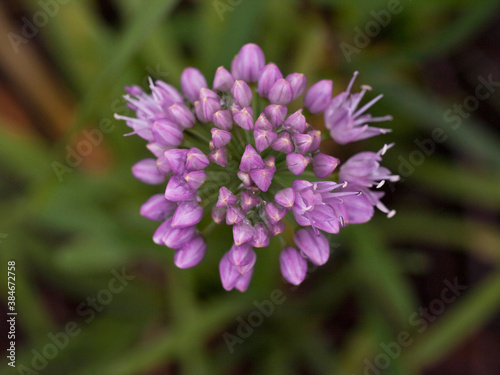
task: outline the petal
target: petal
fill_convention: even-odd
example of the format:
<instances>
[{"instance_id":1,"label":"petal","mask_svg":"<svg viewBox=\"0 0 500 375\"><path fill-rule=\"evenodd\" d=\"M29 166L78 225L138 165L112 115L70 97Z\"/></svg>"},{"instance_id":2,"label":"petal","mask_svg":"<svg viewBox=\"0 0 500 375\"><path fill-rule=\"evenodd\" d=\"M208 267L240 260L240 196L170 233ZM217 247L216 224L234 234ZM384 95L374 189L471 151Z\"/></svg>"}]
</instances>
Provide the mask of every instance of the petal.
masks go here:
<instances>
[{"instance_id":1,"label":"petal","mask_svg":"<svg viewBox=\"0 0 500 375\"><path fill-rule=\"evenodd\" d=\"M321 232L317 235L312 228L303 228L296 232L294 236L294 240L297 245L303 254L304 254L309 258L311 262L317 265L321 265L325 264L328 260L330 251L329 243L325 236Z\"/></svg>"},{"instance_id":2,"label":"petal","mask_svg":"<svg viewBox=\"0 0 500 375\"><path fill-rule=\"evenodd\" d=\"M174 255L174 264L179 268L183 269L193 267L200 263L204 256L206 251L206 244L201 236L196 236L187 243L179 250L176 251Z\"/></svg>"},{"instance_id":3,"label":"petal","mask_svg":"<svg viewBox=\"0 0 500 375\"><path fill-rule=\"evenodd\" d=\"M281 272L284 278L290 283L295 285L299 285L305 278L307 271L307 262L294 247L285 247L280 255L280 266Z\"/></svg>"},{"instance_id":4,"label":"petal","mask_svg":"<svg viewBox=\"0 0 500 375\"><path fill-rule=\"evenodd\" d=\"M186 202L183 202L179 204L172 219L172 224L170 225L174 228L183 228L191 226L198 224L201 220L203 216L203 208L195 201L190 201Z\"/></svg>"}]
</instances>

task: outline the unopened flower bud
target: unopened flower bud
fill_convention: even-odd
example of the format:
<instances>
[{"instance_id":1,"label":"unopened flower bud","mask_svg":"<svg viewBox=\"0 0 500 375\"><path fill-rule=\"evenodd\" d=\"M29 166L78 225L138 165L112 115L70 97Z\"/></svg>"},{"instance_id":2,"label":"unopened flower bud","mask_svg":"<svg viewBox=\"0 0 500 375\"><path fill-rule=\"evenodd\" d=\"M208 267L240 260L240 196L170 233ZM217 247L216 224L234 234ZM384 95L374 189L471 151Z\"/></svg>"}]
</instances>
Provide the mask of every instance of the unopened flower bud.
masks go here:
<instances>
[{"instance_id":1,"label":"unopened flower bud","mask_svg":"<svg viewBox=\"0 0 500 375\"><path fill-rule=\"evenodd\" d=\"M267 98L270 90L273 84L279 79L284 78L278 67L274 63L270 63L265 66L263 70L258 82L258 93L263 97Z\"/></svg>"},{"instance_id":2,"label":"unopened flower bud","mask_svg":"<svg viewBox=\"0 0 500 375\"><path fill-rule=\"evenodd\" d=\"M274 104L284 105L288 105L292 101L293 97L293 93L292 88L289 82L284 79L278 79L273 85L270 90L268 97L270 102Z\"/></svg>"},{"instance_id":3,"label":"unopened flower bud","mask_svg":"<svg viewBox=\"0 0 500 375\"><path fill-rule=\"evenodd\" d=\"M184 94L189 101L193 103L194 101L198 100L200 90L207 87L207 84L205 78L199 70L195 68L190 67L183 70L181 77L181 87Z\"/></svg>"},{"instance_id":4,"label":"unopened flower bud","mask_svg":"<svg viewBox=\"0 0 500 375\"><path fill-rule=\"evenodd\" d=\"M333 82L330 80L321 80L310 87L307 91L304 98L304 105L310 112L316 114L325 111L329 104L332 98Z\"/></svg>"},{"instance_id":5,"label":"unopened flower bud","mask_svg":"<svg viewBox=\"0 0 500 375\"><path fill-rule=\"evenodd\" d=\"M217 70L214 78L213 85L213 89L216 90L225 92L229 92L235 80L234 78L229 71L228 71L222 66L220 66Z\"/></svg>"}]
</instances>

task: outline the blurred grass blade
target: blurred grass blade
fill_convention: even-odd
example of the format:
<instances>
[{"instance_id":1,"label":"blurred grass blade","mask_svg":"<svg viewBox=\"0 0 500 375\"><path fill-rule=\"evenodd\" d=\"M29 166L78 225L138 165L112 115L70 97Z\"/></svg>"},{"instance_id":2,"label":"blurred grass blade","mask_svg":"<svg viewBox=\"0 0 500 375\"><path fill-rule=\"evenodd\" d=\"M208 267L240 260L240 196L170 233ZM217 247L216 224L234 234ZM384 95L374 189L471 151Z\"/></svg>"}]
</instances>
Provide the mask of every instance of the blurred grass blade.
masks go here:
<instances>
[{"instance_id":1,"label":"blurred grass blade","mask_svg":"<svg viewBox=\"0 0 500 375\"><path fill-rule=\"evenodd\" d=\"M412 42L408 43L408 38L402 43L394 43L390 52L386 52L383 56L377 55L377 64L394 67L398 65L405 66L414 66L416 61L425 62L437 56L441 56L447 53L451 53L458 47L466 43L494 18L498 11L498 0L473 1L469 0L454 4L454 11L460 15L451 22L443 22L437 15L446 11L447 5L437 2L430 4L426 1L414 2L405 9L412 13L407 19L405 31L413 33L410 37ZM434 28L430 27L422 36L421 19L427 17L427 13L435 15L438 22L442 23L441 27ZM365 60L371 64L375 57ZM381 51L373 51L376 53Z\"/></svg>"},{"instance_id":2,"label":"blurred grass blade","mask_svg":"<svg viewBox=\"0 0 500 375\"><path fill-rule=\"evenodd\" d=\"M500 273L497 272L488 277L467 294L463 296L459 296L455 306L440 319L417 339L408 352L403 353L403 359L411 368L418 367L429 366L452 351L478 330L486 322L487 322L500 306Z\"/></svg>"},{"instance_id":3,"label":"blurred grass blade","mask_svg":"<svg viewBox=\"0 0 500 375\"><path fill-rule=\"evenodd\" d=\"M449 142L467 158L474 158L500 168L500 138L472 116L463 120L461 126L454 130L451 125L456 125L445 121L445 114L452 106L436 98L433 93L427 92L412 85L402 78L395 78L392 72L373 67L363 72L369 74L368 81L376 86L378 91L384 92L385 98L398 108L421 127L430 132L437 128L442 128L448 137L445 142Z\"/></svg>"},{"instance_id":4,"label":"blurred grass blade","mask_svg":"<svg viewBox=\"0 0 500 375\"><path fill-rule=\"evenodd\" d=\"M372 302L383 306L384 311L394 317L401 326L405 326L408 322L408 317L412 312L415 305L412 291L408 283L400 273L397 263L389 252L385 247L381 235L376 232L372 224L364 224L362 229L348 227L344 229L347 239L350 243L353 250L354 261L357 265L357 273L361 279L363 285L361 287L364 294L367 290L371 292L374 298Z\"/></svg>"},{"instance_id":5,"label":"blurred grass blade","mask_svg":"<svg viewBox=\"0 0 500 375\"><path fill-rule=\"evenodd\" d=\"M152 340L142 347L137 348L136 350L121 357L105 368L99 370L95 375L129 375L142 374L161 365L178 356L180 351L191 344L191 342L198 341L204 342L213 334L218 331L223 329L228 320L244 312L248 306L248 301L246 296L242 295L233 295L214 299L202 307L202 311L199 311L200 316L187 324L175 327L171 331L165 332L159 339Z\"/></svg>"},{"instance_id":6,"label":"blurred grass blade","mask_svg":"<svg viewBox=\"0 0 500 375\"><path fill-rule=\"evenodd\" d=\"M67 4L61 4L57 9L57 13L49 22L41 35L53 56L70 80L72 86L76 88L79 93L83 94L93 84L93 79L99 72L102 66L108 61L106 52L110 48L113 35L110 29L105 25L104 21L95 10L96 5L90 2L74 1ZM23 0L23 4L34 14L41 9L39 2Z\"/></svg>"},{"instance_id":7,"label":"blurred grass blade","mask_svg":"<svg viewBox=\"0 0 500 375\"><path fill-rule=\"evenodd\" d=\"M126 65L142 45L147 37L153 32L164 19L167 14L172 11L177 2L176 0L167 0L159 2L150 2L146 5L138 12L137 17L130 25L127 25L123 35L116 42L107 55L108 64L104 68L94 80L92 85L83 99L70 130L60 144L60 149L70 141L75 134L93 114L96 109L106 98L112 84L120 74Z\"/></svg>"},{"instance_id":8,"label":"blurred grass blade","mask_svg":"<svg viewBox=\"0 0 500 375\"><path fill-rule=\"evenodd\" d=\"M333 375L343 375L362 374L362 370L364 365L364 360L372 355L377 345L377 338L374 332L366 321L363 321L351 329L344 342L344 345L339 354L339 361L337 365L337 371L330 373Z\"/></svg>"},{"instance_id":9,"label":"blurred grass blade","mask_svg":"<svg viewBox=\"0 0 500 375\"><path fill-rule=\"evenodd\" d=\"M466 220L451 214L441 214L437 215L435 212L418 210L418 211L413 210L410 212L398 212L396 219L391 224L391 226L387 226L385 222L377 221L379 230L385 234L392 241L402 241L407 242L440 245L448 250L454 248L462 249L483 261L500 263L500 233L497 226L470 219ZM421 236L425 232L425 239Z\"/></svg>"},{"instance_id":10,"label":"blurred grass blade","mask_svg":"<svg viewBox=\"0 0 500 375\"><path fill-rule=\"evenodd\" d=\"M25 179L30 183L34 184L39 181L49 169L50 162L50 158L48 150L42 142L37 138L16 133L10 130L15 127L12 125L7 126L4 120L0 118L0 155L1 163L14 172Z\"/></svg>"},{"instance_id":11,"label":"blurred grass blade","mask_svg":"<svg viewBox=\"0 0 500 375\"><path fill-rule=\"evenodd\" d=\"M443 200L447 200L451 203L459 202L473 206L481 206L488 210L496 210L500 209L500 173L494 173L485 168L477 168L473 169L464 165L455 165L440 158L436 155L433 159L429 159L420 166L415 168L415 173L407 179L415 183L424 184Z\"/></svg>"}]
</instances>

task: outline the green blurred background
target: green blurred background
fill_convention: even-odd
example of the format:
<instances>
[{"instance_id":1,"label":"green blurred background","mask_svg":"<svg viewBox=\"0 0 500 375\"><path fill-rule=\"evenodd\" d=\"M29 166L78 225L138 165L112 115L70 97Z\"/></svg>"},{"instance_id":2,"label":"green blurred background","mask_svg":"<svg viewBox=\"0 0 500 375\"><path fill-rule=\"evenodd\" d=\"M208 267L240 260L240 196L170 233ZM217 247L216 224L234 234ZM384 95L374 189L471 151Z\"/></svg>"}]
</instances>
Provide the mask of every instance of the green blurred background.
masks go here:
<instances>
[{"instance_id":1,"label":"green blurred background","mask_svg":"<svg viewBox=\"0 0 500 375\"><path fill-rule=\"evenodd\" d=\"M2 352L0 374L134 375L203 374L415 374L492 375L500 373L500 128L500 95L497 84L479 88L483 81L500 81L500 9L498 1L457 0L429 1L228 0L212 1L78 0L0 1L0 228ZM357 151L379 149L384 143L397 142L384 159L384 164L403 176L403 181L386 187L385 203L399 212L390 221L379 211L370 224L346 227L335 239L330 263L314 271L298 289L283 282L279 273L277 242L260 252L250 289L245 293L223 291L218 276L218 261L230 245L230 232L220 227L208 235L209 248L205 260L193 270L177 270L172 263L172 250L154 245L151 238L157 224L138 216L139 206L159 189L135 181L129 168L148 153L139 137L123 138L129 128L112 118L114 113L128 114L122 98L124 85L138 84L146 88L148 75L178 86L181 70L189 64L200 69L211 83L216 67L229 64L242 44L255 41L284 73L305 72L310 83L323 78L334 79L336 94L344 90L354 70L361 71L355 86L366 83L374 88L369 98L385 93L372 114L394 116L389 135L341 147L327 141L323 150L345 159ZM7 261L16 260L16 369L7 366ZM83 147L90 133L96 137L90 148ZM453 293L448 283L464 285ZM68 157L69 148L83 155ZM321 117L310 120L321 128ZM117 278L124 271L129 281Z\"/></svg>"}]
</instances>

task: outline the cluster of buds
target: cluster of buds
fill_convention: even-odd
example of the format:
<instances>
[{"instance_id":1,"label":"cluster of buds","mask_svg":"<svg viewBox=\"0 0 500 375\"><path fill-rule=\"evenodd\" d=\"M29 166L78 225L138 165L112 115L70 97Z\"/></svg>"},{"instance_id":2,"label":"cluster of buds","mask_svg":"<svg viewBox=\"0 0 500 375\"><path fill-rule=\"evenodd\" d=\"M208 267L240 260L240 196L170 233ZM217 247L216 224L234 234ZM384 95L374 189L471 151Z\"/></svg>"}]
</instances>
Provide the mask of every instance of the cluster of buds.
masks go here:
<instances>
[{"instance_id":1,"label":"cluster of buds","mask_svg":"<svg viewBox=\"0 0 500 375\"><path fill-rule=\"evenodd\" d=\"M382 157L392 145L386 145L377 153L363 152L353 156L341 165L340 160L319 151L322 134L308 123L306 115L323 114L326 128L337 143L343 144L386 133L389 129L370 127L368 123L390 120L390 116L374 117L365 113L381 96L358 109L359 104L369 87L363 85L361 93L350 94L357 72L353 77L346 91L332 98L333 82L329 80L319 81L307 89L306 77L298 72L284 76L274 63L266 64L262 50L256 44L246 44L236 55L229 71L222 66L217 69L211 89L200 71L191 67L184 69L181 78L182 94L172 86L162 81L150 82L151 95L136 86L126 88L128 105L136 114L134 118L115 115L119 119L124 119L134 132L148 142L147 147L155 157L139 161L132 169L135 177L148 184L163 184L168 180L164 194L153 195L140 209L145 218L162 222L152 237L155 243L175 249L174 262L180 268L192 267L202 260L206 251L206 244L197 225L207 213L215 223L232 226L234 245L222 256L219 266L221 281L225 289L247 290L257 257L254 249L268 247L271 238L282 234L287 226L294 230L293 243L287 243L282 235L283 248L280 257L281 272L286 280L297 286L305 279L308 261L316 265L326 264L330 254L329 240L325 234L336 234L343 226L370 221L376 207L390 216L395 215L381 201L384 193L376 190L386 181L396 181L400 178L380 165ZM235 176L221 184L210 194L203 190L208 176L222 170ZM288 110L305 91L303 102L305 109Z\"/></svg>"}]
</instances>

